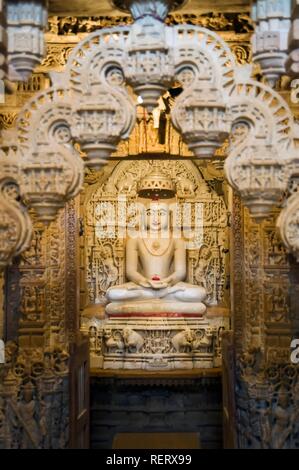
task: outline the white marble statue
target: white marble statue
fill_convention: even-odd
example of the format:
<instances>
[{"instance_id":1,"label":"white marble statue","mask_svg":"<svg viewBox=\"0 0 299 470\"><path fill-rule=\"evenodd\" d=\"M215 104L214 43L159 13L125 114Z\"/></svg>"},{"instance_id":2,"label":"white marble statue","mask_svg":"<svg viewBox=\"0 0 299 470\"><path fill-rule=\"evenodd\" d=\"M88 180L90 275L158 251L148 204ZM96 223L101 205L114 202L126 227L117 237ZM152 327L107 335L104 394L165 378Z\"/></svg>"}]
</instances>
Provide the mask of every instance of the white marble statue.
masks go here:
<instances>
[{"instance_id":1,"label":"white marble statue","mask_svg":"<svg viewBox=\"0 0 299 470\"><path fill-rule=\"evenodd\" d=\"M169 206L164 202L152 201L145 207L145 229L141 230L138 236L128 237L126 244L126 276L129 282L109 288L107 292L108 304L105 311L109 314L178 314L202 315L207 309L203 302L206 297L206 291L203 287L194 285L184 282L187 274L185 241L173 233L170 223Z\"/></svg>"}]
</instances>

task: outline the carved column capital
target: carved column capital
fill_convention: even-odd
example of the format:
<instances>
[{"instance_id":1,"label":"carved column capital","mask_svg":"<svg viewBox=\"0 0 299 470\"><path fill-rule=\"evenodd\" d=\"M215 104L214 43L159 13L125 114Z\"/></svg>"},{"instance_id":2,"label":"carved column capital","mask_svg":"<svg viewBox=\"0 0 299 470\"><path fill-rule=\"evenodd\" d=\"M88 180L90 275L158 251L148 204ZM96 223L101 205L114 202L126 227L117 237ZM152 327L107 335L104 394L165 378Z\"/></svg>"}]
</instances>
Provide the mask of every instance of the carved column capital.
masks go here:
<instances>
[{"instance_id":1,"label":"carved column capital","mask_svg":"<svg viewBox=\"0 0 299 470\"><path fill-rule=\"evenodd\" d=\"M8 56L9 76L10 80L19 80L24 81L29 77L33 70L41 61L44 55L45 50L44 41L44 31L47 25L47 21L48 13L46 0L34 0L30 1L16 0L7 0L6 11L7 29L8 45L7 50Z\"/></svg>"},{"instance_id":2,"label":"carved column capital","mask_svg":"<svg viewBox=\"0 0 299 470\"><path fill-rule=\"evenodd\" d=\"M281 1L277 0L257 0L253 2L252 11L252 16L253 20L256 24L255 32L252 38L253 56L253 60L260 65L263 74L266 78L269 84L274 87L277 81L281 75L285 74L285 63L287 58L288 44L288 36L291 24L290 18L291 14L291 0L285 0Z\"/></svg>"}]
</instances>

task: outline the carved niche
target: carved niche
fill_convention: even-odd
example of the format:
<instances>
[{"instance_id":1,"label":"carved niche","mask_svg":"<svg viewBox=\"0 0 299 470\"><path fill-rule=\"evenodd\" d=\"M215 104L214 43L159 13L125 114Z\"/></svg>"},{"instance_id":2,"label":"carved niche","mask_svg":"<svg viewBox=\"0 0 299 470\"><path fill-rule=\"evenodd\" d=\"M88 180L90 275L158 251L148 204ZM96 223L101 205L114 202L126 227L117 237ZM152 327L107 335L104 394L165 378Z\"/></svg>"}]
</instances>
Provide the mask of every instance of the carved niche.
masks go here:
<instances>
[{"instance_id":1,"label":"carved niche","mask_svg":"<svg viewBox=\"0 0 299 470\"><path fill-rule=\"evenodd\" d=\"M86 304L100 304L104 302L106 292L109 287L125 282L125 227L135 227L136 221L137 183L144 175L149 172L153 162L149 160L124 161L117 164L108 178L99 182L95 182L86 189L84 203L84 224L85 228L84 251L84 262L86 270L85 278L87 295ZM228 306L226 291L228 270L228 215L223 196L219 196L208 182L204 178L193 162L178 160L174 161L164 160L159 163L161 170L176 182L177 194L177 221L181 227L183 211L190 211L191 217L191 224L200 228L199 219L203 221L202 228L195 232L200 244L188 243L188 281L193 284L203 285L208 290L208 300L210 305ZM184 227L188 241L188 230L193 227Z\"/></svg>"}]
</instances>

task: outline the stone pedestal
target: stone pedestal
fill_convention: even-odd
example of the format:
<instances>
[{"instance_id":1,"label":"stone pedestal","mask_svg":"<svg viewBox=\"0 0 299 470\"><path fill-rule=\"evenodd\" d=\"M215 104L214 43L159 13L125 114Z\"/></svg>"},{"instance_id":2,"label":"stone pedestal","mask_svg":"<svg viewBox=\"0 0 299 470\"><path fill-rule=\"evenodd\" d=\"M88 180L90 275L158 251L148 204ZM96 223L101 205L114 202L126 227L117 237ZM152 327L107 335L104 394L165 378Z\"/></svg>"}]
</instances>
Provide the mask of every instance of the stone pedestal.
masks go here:
<instances>
[{"instance_id":1,"label":"stone pedestal","mask_svg":"<svg viewBox=\"0 0 299 470\"><path fill-rule=\"evenodd\" d=\"M137 316L110 318L102 320L91 320L84 324L84 329L90 333L91 339L91 363L97 364L99 368L108 369L125 369L162 370L210 368L221 366L220 339L220 334L224 327L224 322L222 317L208 319L196 317L179 316L147 317L141 315Z\"/></svg>"}]
</instances>

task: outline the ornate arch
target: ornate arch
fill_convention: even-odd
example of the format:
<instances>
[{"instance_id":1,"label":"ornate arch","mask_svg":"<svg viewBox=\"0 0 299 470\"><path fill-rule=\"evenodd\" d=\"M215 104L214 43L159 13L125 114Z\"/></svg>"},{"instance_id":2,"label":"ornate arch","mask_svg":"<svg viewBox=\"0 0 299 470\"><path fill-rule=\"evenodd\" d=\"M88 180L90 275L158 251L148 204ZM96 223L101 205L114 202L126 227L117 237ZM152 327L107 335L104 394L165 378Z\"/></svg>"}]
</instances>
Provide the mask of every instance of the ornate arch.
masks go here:
<instances>
[{"instance_id":1,"label":"ornate arch","mask_svg":"<svg viewBox=\"0 0 299 470\"><path fill-rule=\"evenodd\" d=\"M208 81L218 88L225 89L231 84L234 79L234 72L236 65L235 58L226 42L216 33L205 28L188 25L180 25L173 28L174 52L174 59L176 70L176 74L180 75L182 69L187 66L191 66L194 74L194 78L203 82ZM204 67L209 64L209 71ZM187 82L186 87L189 87Z\"/></svg>"},{"instance_id":2,"label":"ornate arch","mask_svg":"<svg viewBox=\"0 0 299 470\"><path fill-rule=\"evenodd\" d=\"M291 174L291 163L293 156L293 117L287 105L278 93L262 84L249 79L237 82L230 90L230 102L229 111L233 121L230 142L229 154L225 164L225 173L230 184L241 196L243 201L250 211L255 220L262 220L270 213L273 207L279 205L287 188Z\"/></svg>"},{"instance_id":3,"label":"ornate arch","mask_svg":"<svg viewBox=\"0 0 299 470\"><path fill-rule=\"evenodd\" d=\"M80 94L88 92L89 87L95 82L91 72L96 69L100 72L98 78L100 78L102 73L108 67L114 65L123 70L124 62L125 48L130 29L126 27L115 29L102 29L91 34L86 38L79 42L70 55L67 62L65 74L67 79L69 79L71 89Z\"/></svg>"},{"instance_id":4,"label":"ornate arch","mask_svg":"<svg viewBox=\"0 0 299 470\"><path fill-rule=\"evenodd\" d=\"M234 71L236 64L234 57L227 45L218 35L203 28L183 26L174 28L174 58L176 69L176 77L182 84L184 90L177 100L172 111L172 121L175 127L182 135L189 147L198 158L211 158L216 150L221 146L229 134L231 122L227 114L228 95L227 90L234 78Z\"/></svg>"},{"instance_id":5,"label":"ornate arch","mask_svg":"<svg viewBox=\"0 0 299 470\"><path fill-rule=\"evenodd\" d=\"M74 98L72 121L72 135L80 142L82 149L87 155L87 161L90 167L98 169L104 164L111 153L115 151L120 140L128 138L134 127L136 119L136 112L134 103L125 85L124 71L125 47L130 28L122 28L118 30L105 29L92 34L87 38L80 42L69 58L66 70L66 76L69 80L70 90Z\"/></svg>"},{"instance_id":6,"label":"ornate arch","mask_svg":"<svg viewBox=\"0 0 299 470\"><path fill-rule=\"evenodd\" d=\"M238 66L227 44L215 33L200 27L187 25L171 27L165 25L146 10L146 14L138 17L132 26L101 30L91 34L80 42L69 57L66 69L62 76L53 78L57 85L36 96L24 109L18 122L20 149L24 149L22 156L21 187L22 195L36 211L40 219L47 223L54 219L58 209L71 197L79 191L82 180L82 163L76 152L72 148L69 133L85 154L85 162L90 168L100 169L122 139L126 139L134 128L136 117L136 103L127 84L144 99L143 106L150 111L157 104L157 100L176 79L182 84L183 92L176 100L172 113L172 122L179 131L190 149L198 159L212 159L215 152L231 135L229 153L225 168L229 183L241 196L255 218L260 220L268 216L273 205L279 204L287 188L294 158L292 129L293 121L289 108L280 96L269 87L249 79L249 68ZM54 125L56 117L59 130L53 131ZM52 147L45 152L42 146ZM36 135L34 128L40 129ZM53 155L58 160L55 165Z\"/></svg>"},{"instance_id":7,"label":"ornate arch","mask_svg":"<svg viewBox=\"0 0 299 470\"><path fill-rule=\"evenodd\" d=\"M70 122L72 115L72 103L70 93L63 88L53 87L33 98L23 110L18 120L20 163L22 170L21 185L21 192L28 205L34 209L38 216L43 222L48 223L54 220L59 209L64 206L65 202L74 197L82 187L84 175L84 168L82 159L78 152L73 148L70 126Z\"/></svg>"},{"instance_id":8,"label":"ornate arch","mask_svg":"<svg viewBox=\"0 0 299 470\"><path fill-rule=\"evenodd\" d=\"M246 137L250 143L252 140L261 141L266 144L278 144L287 151L293 146L293 128L294 120L290 109L281 95L264 84L249 78L250 79L236 80L230 88L229 93L230 100L229 111L232 115L234 124L243 119L248 120L252 125L252 133ZM240 142L234 141L235 146Z\"/></svg>"},{"instance_id":9,"label":"ornate arch","mask_svg":"<svg viewBox=\"0 0 299 470\"><path fill-rule=\"evenodd\" d=\"M277 222L277 226L282 240L284 244L287 248L295 257L298 263L299 259L299 235L298 237L299 230L299 200L298 193L294 193L288 200L286 205L281 212L278 218Z\"/></svg>"}]
</instances>

